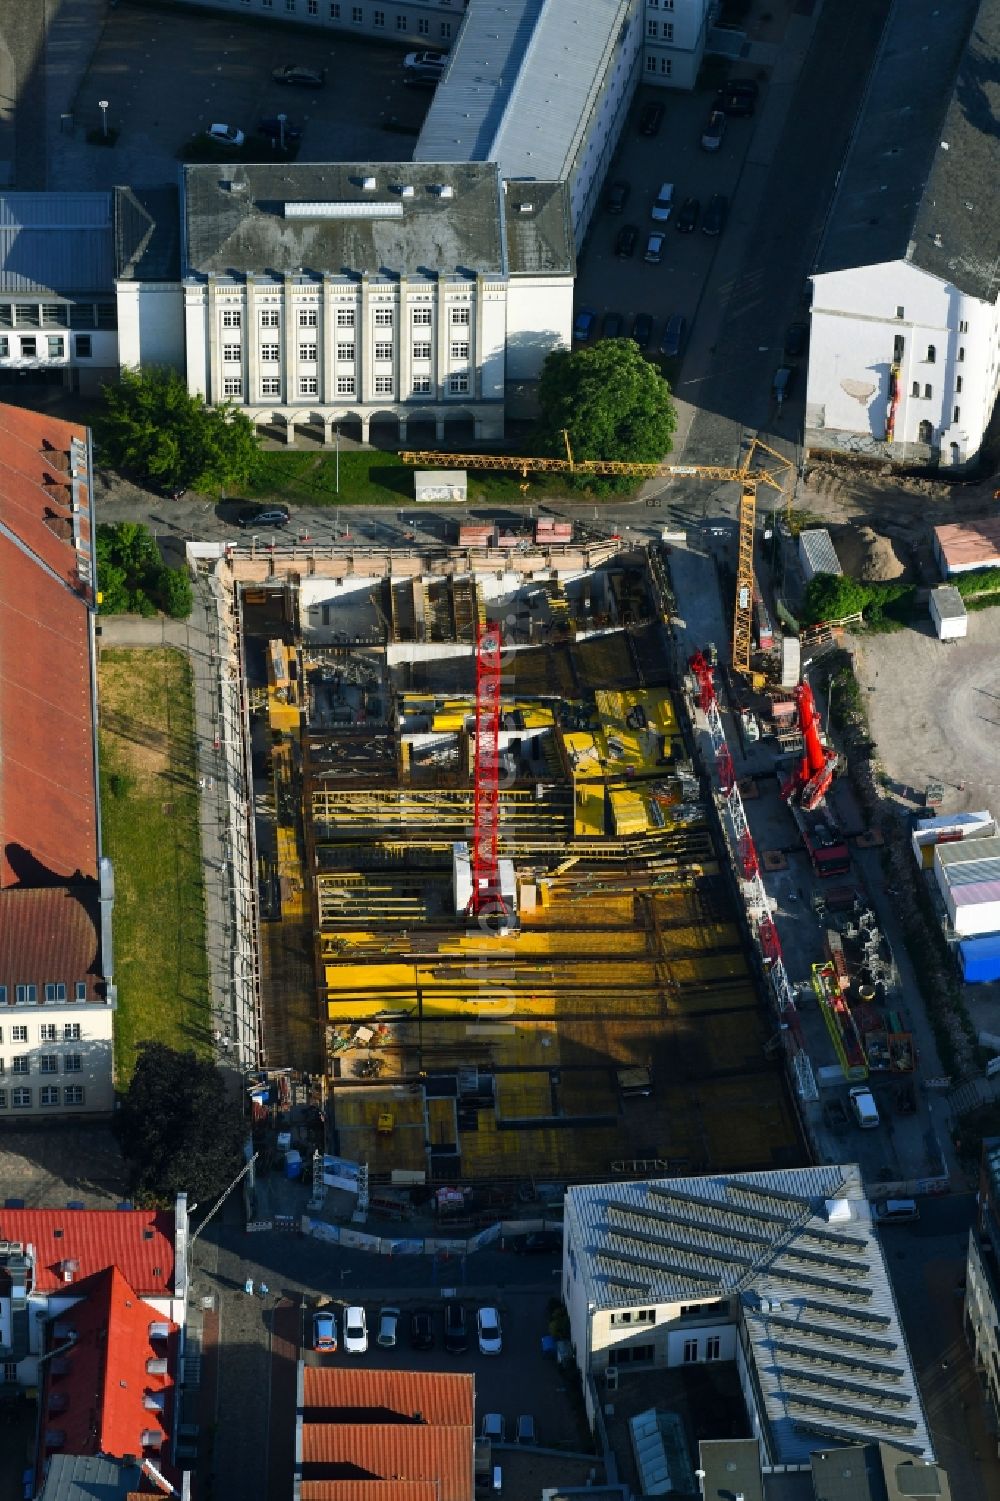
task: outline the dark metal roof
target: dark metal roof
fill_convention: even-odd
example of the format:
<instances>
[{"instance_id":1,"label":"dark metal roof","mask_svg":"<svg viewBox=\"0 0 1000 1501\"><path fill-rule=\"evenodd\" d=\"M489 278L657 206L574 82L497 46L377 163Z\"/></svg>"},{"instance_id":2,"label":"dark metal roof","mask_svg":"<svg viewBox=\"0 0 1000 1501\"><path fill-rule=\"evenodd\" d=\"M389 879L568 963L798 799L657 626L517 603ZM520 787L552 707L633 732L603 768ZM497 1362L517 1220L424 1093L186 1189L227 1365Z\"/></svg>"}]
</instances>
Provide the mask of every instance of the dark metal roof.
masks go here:
<instances>
[{"instance_id":1,"label":"dark metal roof","mask_svg":"<svg viewBox=\"0 0 1000 1501\"><path fill-rule=\"evenodd\" d=\"M441 164L380 162L371 164L332 163L284 165L187 166L183 171L184 213L183 273L189 275L289 274L301 270L313 274L432 277L446 275L507 274L497 166L486 163ZM316 213L288 215L288 204L315 205Z\"/></svg>"},{"instance_id":2,"label":"dark metal roof","mask_svg":"<svg viewBox=\"0 0 1000 1501\"><path fill-rule=\"evenodd\" d=\"M1000 0L905 0L894 7L842 176L816 269L818 274L904 259L970 295L992 302L997 295L1000 198L996 192L998 122L1000 107Z\"/></svg>"},{"instance_id":3,"label":"dark metal roof","mask_svg":"<svg viewBox=\"0 0 1000 1501\"><path fill-rule=\"evenodd\" d=\"M140 281L177 281L180 275L180 244L179 193L175 185L151 188L118 187L114 191L114 236L116 269L119 279Z\"/></svg>"},{"instance_id":4,"label":"dark metal roof","mask_svg":"<svg viewBox=\"0 0 1000 1501\"><path fill-rule=\"evenodd\" d=\"M138 1464L100 1457L53 1454L46 1461L47 1470L44 1484L37 1494L39 1501L124 1501L130 1492L137 1491L141 1482L141 1472Z\"/></svg>"},{"instance_id":5,"label":"dark metal roof","mask_svg":"<svg viewBox=\"0 0 1000 1501\"><path fill-rule=\"evenodd\" d=\"M506 181L504 185L506 242L509 270L512 275L570 275L575 273L575 255L573 229L567 187L561 183Z\"/></svg>"},{"instance_id":6,"label":"dark metal roof","mask_svg":"<svg viewBox=\"0 0 1000 1501\"><path fill-rule=\"evenodd\" d=\"M105 192L29 193L0 193L0 291L11 293L32 292L95 292L110 293L113 289L114 265L110 194Z\"/></svg>"}]
</instances>

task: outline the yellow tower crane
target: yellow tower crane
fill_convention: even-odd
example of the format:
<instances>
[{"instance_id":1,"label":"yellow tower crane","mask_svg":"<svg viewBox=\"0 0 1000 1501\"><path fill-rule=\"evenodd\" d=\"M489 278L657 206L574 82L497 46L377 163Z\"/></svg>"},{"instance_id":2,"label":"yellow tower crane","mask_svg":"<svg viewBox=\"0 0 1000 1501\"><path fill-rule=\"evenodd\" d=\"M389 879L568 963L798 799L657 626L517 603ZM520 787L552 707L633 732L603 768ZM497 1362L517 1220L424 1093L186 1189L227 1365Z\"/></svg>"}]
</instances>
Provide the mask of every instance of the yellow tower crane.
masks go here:
<instances>
[{"instance_id":1,"label":"yellow tower crane","mask_svg":"<svg viewBox=\"0 0 1000 1501\"><path fill-rule=\"evenodd\" d=\"M738 483L741 487L738 515L737 575L732 644L732 665L735 671L750 675L754 577L753 554L757 487L764 484L791 501L790 481L794 470L793 463L755 436L750 442L739 466L685 465L608 460L574 460L568 433L563 432L566 458L530 457L484 453L446 455L451 467L478 470L492 469L519 473L525 481L534 473L562 473L575 477L681 478L686 477ZM403 462L418 467L433 468L441 466L443 455L435 451L402 451L400 457Z\"/></svg>"}]
</instances>

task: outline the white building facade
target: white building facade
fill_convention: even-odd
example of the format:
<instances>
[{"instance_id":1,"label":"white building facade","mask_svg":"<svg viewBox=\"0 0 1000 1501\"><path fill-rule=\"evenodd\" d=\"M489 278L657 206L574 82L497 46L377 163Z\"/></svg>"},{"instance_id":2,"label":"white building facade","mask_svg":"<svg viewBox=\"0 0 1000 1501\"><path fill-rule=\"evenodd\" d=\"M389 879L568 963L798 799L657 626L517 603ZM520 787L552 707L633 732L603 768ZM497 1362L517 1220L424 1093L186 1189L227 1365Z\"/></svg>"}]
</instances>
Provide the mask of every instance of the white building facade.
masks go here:
<instances>
[{"instance_id":1,"label":"white building facade","mask_svg":"<svg viewBox=\"0 0 1000 1501\"><path fill-rule=\"evenodd\" d=\"M696 85L699 70L704 56L711 14L714 8L710 0L645 0L642 74L644 82L677 89L693 89Z\"/></svg>"}]
</instances>

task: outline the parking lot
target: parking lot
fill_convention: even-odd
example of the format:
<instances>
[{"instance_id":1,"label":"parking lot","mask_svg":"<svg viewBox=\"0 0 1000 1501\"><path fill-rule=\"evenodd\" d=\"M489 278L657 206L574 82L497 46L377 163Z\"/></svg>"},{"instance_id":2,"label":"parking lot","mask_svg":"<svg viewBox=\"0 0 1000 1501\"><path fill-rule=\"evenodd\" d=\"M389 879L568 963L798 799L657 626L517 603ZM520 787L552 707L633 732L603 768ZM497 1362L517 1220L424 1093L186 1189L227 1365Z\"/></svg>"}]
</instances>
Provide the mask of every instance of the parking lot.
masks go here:
<instances>
[{"instance_id":1,"label":"parking lot","mask_svg":"<svg viewBox=\"0 0 1000 1501\"><path fill-rule=\"evenodd\" d=\"M606 190L617 182L629 183L629 195L621 213L610 213L603 205L594 216L581 254L575 304L596 311L598 331L607 313L623 316L623 334L630 334L636 313L650 314L655 324L647 353L656 356L665 322L675 313L685 317L689 335L718 248L728 232L728 224L717 237L702 232L703 215L713 195L724 195L732 203L757 117L729 117L719 150L709 152L701 147L701 136L712 109L715 87L686 93L640 87L607 178ZM663 181L674 184L674 207L665 226L651 219L651 208ZM661 102L665 111L657 135L648 138L639 133L639 122L645 105ZM628 258L617 257L614 246L620 230L629 224L637 229L635 252ZM666 235L660 264L648 264L643 258L649 234L659 228ZM699 217L690 233L677 232L682 206L688 197L699 200ZM733 74L757 78L755 70L739 68ZM757 114L764 103L766 85L761 81Z\"/></svg>"},{"instance_id":2,"label":"parking lot","mask_svg":"<svg viewBox=\"0 0 1000 1501\"><path fill-rule=\"evenodd\" d=\"M376 1367L438 1371L471 1371L475 1379L477 1436L482 1430L483 1418L487 1413L498 1414L504 1419L506 1442L513 1441L520 1415L529 1413L533 1418L538 1445L580 1451L588 1446L588 1435L579 1418L581 1412L554 1357L543 1355L540 1343L548 1328L548 1299L544 1294L508 1291L492 1300L500 1315L503 1348L498 1355L485 1355L479 1352L476 1328L476 1309L486 1301L462 1296L467 1321L468 1349L464 1354L448 1354L443 1345L443 1291L434 1299L401 1298L392 1303L365 1303L369 1345L365 1355L344 1352L344 1308L350 1300L337 1298L318 1311L335 1313L339 1346L335 1354L319 1354L311 1349L314 1307L304 1306L302 1338L305 1363L312 1365L351 1365L356 1362ZM434 1348L414 1351L410 1341L410 1314L417 1309L429 1311L433 1320ZM386 1305L400 1308L396 1348L380 1347L377 1342L380 1309Z\"/></svg>"},{"instance_id":3,"label":"parking lot","mask_svg":"<svg viewBox=\"0 0 1000 1501\"><path fill-rule=\"evenodd\" d=\"M432 92L408 87L403 83L402 48L327 32L274 26L245 16L219 17L188 10L171 12L134 3L111 10L75 100L72 133L59 134L53 144L49 186L54 189L105 190L123 181L142 187L176 181L179 152L191 137L214 123L232 124L250 136L260 121L285 112L290 123L302 129L299 160L408 161ZM319 89L283 86L272 79L272 70L289 63L326 70L325 85ZM101 100L107 100L107 128L118 136L110 147L88 142L87 133L102 130Z\"/></svg>"}]
</instances>

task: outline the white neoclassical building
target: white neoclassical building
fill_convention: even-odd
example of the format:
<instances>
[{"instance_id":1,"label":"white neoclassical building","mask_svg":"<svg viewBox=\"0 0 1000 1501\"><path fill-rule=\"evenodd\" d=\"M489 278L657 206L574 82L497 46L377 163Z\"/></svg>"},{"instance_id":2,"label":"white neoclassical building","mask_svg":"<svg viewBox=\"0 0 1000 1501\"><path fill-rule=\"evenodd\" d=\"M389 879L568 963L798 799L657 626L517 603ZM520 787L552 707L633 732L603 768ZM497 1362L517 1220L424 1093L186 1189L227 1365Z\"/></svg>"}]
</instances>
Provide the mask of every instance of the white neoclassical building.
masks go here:
<instances>
[{"instance_id":1,"label":"white neoclassical building","mask_svg":"<svg viewBox=\"0 0 1000 1501\"><path fill-rule=\"evenodd\" d=\"M231 401L261 427L282 429L289 443L304 428L330 443L338 431L367 442L380 428L388 441L502 436L508 393L516 401L537 379L547 353L570 342L575 258L565 188L558 183L504 183L492 164L328 164L188 166L183 173L181 268L184 366L190 388L212 402ZM121 305L123 361L130 347L153 349L163 330L144 336L144 319L159 323L167 291L148 297L132 286Z\"/></svg>"}]
</instances>

